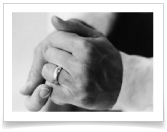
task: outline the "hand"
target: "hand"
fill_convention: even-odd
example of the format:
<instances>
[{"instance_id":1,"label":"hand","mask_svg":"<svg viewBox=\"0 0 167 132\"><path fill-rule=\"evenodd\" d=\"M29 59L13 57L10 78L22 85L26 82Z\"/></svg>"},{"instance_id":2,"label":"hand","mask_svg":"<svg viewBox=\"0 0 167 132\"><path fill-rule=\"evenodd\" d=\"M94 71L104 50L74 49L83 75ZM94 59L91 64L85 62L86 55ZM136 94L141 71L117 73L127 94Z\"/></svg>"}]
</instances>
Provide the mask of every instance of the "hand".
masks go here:
<instances>
[{"instance_id":1,"label":"hand","mask_svg":"<svg viewBox=\"0 0 167 132\"><path fill-rule=\"evenodd\" d=\"M36 48L35 53L35 57L31 72L27 84L21 92L27 95L31 95L29 100L26 102L30 102L31 97L35 101L31 101L31 103L27 103L30 110L34 110L33 106L38 103L36 92L36 87L40 87L44 80L43 78L48 81L48 85L54 89L51 95L51 99L55 102L62 103L67 103L75 105L81 107L85 108L90 109L102 110L111 108L115 103L118 97L121 88L122 80L122 75L123 71L121 58L119 53L109 41L100 33L80 23L75 21L71 21L65 22L57 18L53 18L52 21L55 27L59 30L63 30L70 31L76 33L70 33L62 31L58 31L53 33ZM60 85L53 84L53 78L52 78L55 67L56 68L55 64L63 68L61 72L59 77L59 81ZM36 110L40 109L41 105L38 109L34 109ZM78 36L80 35L85 37Z\"/></svg>"}]
</instances>

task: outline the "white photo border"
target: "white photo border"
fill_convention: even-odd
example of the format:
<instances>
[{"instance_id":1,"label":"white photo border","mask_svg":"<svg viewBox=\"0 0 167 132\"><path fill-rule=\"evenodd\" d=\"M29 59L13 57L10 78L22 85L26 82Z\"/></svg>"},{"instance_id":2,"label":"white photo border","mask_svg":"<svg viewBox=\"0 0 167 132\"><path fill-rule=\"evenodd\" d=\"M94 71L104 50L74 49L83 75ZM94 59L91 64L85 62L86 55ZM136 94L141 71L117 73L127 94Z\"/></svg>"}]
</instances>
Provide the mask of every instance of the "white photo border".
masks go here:
<instances>
[{"instance_id":1,"label":"white photo border","mask_svg":"<svg viewBox=\"0 0 167 132\"><path fill-rule=\"evenodd\" d=\"M4 42L3 46L4 50L4 96L4 121L163 121L163 103L164 99L163 95L164 87L163 82L164 84L164 69L163 65L164 61L164 33L163 29L164 23L163 16L164 18L164 5L160 3L158 4L110 4L61 4L57 3L47 4L29 4L31 3L23 4L12 4L8 3L3 5L4 9L3 8L4 14L4 29L3 33L4 37ZM12 83L8 83L12 81L12 12L43 12L49 12L153 12L154 16L154 25L153 29L154 33L153 40L154 38L154 63L153 68L154 66L153 79L154 79L153 84L154 88L153 95L154 99L153 100L153 112L12 112Z\"/></svg>"}]
</instances>

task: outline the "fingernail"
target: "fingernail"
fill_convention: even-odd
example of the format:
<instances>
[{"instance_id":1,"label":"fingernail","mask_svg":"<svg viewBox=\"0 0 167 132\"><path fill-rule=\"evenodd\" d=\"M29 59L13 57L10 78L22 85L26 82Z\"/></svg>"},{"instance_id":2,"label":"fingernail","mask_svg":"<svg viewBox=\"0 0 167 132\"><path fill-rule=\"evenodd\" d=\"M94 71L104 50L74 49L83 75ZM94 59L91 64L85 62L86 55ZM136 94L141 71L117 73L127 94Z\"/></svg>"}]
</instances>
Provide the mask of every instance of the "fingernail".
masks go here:
<instances>
[{"instance_id":1,"label":"fingernail","mask_svg":"<svg viewBox=\"0 0 167 132\"><path fill-rule=\"evenodd\" d=\"M50 92L51 91L47 88L41 88L40 90L40 94L39 92L41 98L47 98L49 96Z\"/></svg>"},{"instance_id":2,"label":"fingernail","mask_svg":"<svg viewBox=\"0 0 167 132\"><path fill-rule=\"evenodd\" d=\"M53 17L59 21L63 22L65 21L60 18L56 16Z\"/></svg>"}]
</instances>

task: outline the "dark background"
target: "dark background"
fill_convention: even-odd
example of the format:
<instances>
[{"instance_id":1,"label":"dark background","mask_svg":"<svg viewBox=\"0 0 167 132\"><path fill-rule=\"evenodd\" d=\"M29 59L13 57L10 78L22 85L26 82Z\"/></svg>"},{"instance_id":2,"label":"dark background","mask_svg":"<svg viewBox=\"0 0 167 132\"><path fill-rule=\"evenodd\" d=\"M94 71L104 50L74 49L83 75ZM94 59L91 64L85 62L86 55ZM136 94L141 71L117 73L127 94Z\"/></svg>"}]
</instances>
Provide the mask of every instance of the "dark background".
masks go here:
<instances>
[{"instance_id":1,"label":"dark background","mask_svg":"<svg viewBox=\"0 0 167 132\"><path fill-rule=\"evenodd\" d=\"M146 57L153 57L153 13L118 13L118 17L111 32L109 33L108 38L117 49L124 52L128 54L132 54L139 55Z\"/></svg>"}]
</instances>

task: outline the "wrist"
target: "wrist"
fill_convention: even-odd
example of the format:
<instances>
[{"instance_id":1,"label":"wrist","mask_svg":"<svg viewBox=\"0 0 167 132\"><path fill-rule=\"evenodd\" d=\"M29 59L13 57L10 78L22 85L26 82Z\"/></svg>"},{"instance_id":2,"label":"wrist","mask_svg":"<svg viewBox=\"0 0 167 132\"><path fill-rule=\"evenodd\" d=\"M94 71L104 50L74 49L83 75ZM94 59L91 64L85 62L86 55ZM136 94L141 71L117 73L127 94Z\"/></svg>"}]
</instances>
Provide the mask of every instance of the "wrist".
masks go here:
<instances>
[{"instance_id":1,"label":"wrist","mask_svg":"<svg viewBox=\"0 0 167 132\"><path fill-rule=\"evenodd\" d=\"M152 94L153 72L152 59L148 59L146 58L133 55L128 55L122 52L120 52L122 60L123 66L123 81L121 90L116 104L114 105L113 109L120 109L124 111L147 111L152 109Z\"/></svg>"}]
</instances>

